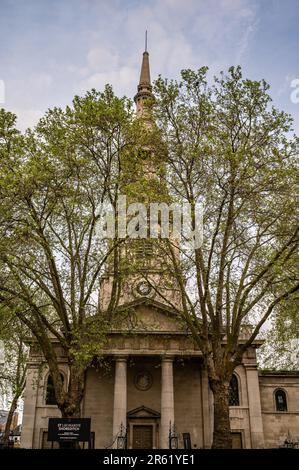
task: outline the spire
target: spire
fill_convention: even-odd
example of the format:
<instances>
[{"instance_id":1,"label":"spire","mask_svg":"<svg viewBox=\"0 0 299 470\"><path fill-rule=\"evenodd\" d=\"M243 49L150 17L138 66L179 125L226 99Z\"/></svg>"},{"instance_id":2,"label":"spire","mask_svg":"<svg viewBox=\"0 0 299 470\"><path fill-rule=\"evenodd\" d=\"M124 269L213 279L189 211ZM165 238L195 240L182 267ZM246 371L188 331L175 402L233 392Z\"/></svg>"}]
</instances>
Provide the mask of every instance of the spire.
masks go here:
<instances>
[{"instance_id":1,"label":"spire","mask_svg":"<svg viewBox=\"0 0 299 470\"><path fill-rule=\"evenodd\" d=\"M151 82L150 77L149 54L147 50L147 30L145 33L145 50L143 54L139 83L137 89L137 93L134 98L135 104L136 102L137 114L142 113L143 107L143 99L148 98L153 98Z\"/></svg>"},{"instance_id":2,"label":"spire","mask_svg":"<svg viewBox=\"0 0 299 470\"><path fill-rule=\"evenodd\" d=\"M142 66L141 67L140 80L139 85L146 85L150 86L150 74L149 59L149 55L147 49L147 29L145 32L145 50L143 54Z\"/></svg>"},{"instance_id":3,"label":"spire","mask_svg":"<svg viewBox=\"0 0 299 470\"><path fill-rule=\"evenodd\" d=\"M150 87L151 86L150 81L150 76L149 57L149 53L146 51L144 51L143 54L142 64L141 69L139 85L149 86Z\"/></svg>"}]
</instances>

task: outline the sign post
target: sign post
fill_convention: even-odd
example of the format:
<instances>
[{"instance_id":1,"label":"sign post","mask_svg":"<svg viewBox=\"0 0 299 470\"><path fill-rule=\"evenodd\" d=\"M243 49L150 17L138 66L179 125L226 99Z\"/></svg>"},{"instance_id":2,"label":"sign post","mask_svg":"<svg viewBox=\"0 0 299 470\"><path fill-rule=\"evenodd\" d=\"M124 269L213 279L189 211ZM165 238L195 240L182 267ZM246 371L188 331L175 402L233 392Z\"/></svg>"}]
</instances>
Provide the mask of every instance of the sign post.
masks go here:
<instances>
[{"instance_id":1,"label":"sign post","mask_svg":"<svg viewBox=\"0 0 299 470\"><path fill-rule=\"evenodd\" d=\"M88 442L89 447L90 449L90 439L91 435L90 430L91 422L91 418L49 418L48 431L48 441L67 442Z\"/></svg>"}]
</instances>

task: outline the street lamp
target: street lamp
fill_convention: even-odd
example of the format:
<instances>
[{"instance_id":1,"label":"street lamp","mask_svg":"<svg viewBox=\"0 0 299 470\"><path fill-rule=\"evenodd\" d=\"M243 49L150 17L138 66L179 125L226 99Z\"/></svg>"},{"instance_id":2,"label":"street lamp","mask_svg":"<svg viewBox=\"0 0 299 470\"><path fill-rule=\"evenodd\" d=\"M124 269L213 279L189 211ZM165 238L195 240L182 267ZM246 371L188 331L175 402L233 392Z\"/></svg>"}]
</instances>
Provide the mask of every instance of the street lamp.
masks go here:
<instances>
[{"instance_id":1,"label":"street lamp","mask_svg":"<svg viewBox=\"0 0 299 470\"><path fill-rule=\"evenodd\" d=\"M121 423L120 430L119 434L117 438L117 449L126 449L127 447L127 430L123 425L123 423Z\"/></svg>"},{"instance_id":2,"label":"street lamp","mask_svg":"<svg viewBox=\"0 0 299 470\"><path fill-rule=\"evenodd\" d=\"M172 426L170 421L169 436L169 448L172 449L178 449L178 434L176 430L175 424L173 425Z\"/></svg>"}]
</instances>

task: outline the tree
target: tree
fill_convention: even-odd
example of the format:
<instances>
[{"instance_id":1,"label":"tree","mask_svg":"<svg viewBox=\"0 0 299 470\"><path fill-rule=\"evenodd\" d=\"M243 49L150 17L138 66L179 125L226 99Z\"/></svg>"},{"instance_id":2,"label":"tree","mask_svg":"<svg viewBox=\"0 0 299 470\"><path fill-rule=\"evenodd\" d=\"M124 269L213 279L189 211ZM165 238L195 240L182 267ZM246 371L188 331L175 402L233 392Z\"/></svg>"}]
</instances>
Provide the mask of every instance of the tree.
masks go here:
<instances>
[{"instance_id":1,"label":"tree","mask_svg":"<svg viewBox=\"0 0 299 470\"><path fill-rule=\"evenodd\" d=\"M100 312L99 283L109 256L117 264L117 245L122 241L102 239L99 233L98 224L101 219L104 203L117 204L119 180L123 153L128 151L134 143L133 121L132 107L129 100L116 98L108 85L102 93L93 90L82 97L75 97L72 106L65 109L56 108L48 111L34 130L22 135L15 128L16 116L6 111L0 110L0 221L1 225L0 258L1 269L0 288L0 300L5 307L13 310L15 314L31 333L34 343L39 348L45 359L52 376L57 404L63 417L80 416L80 405L84 392L85 370L101 352L106 336L109 315L104 315ZM59 369L57 346L62 349L67 358L69 377L67 384L63 384ZM107 312L113 311L117 304L119 293L119 280L115 274Z\"/></svg>"},{"instance_id":2,"label":"tree","mask_svg":"<svg viewBox=\"0 0 299 470\"><path fill-rule=\"evenodd\" d=\"M292 298L291 301L282 302L273 317L271 327L266 335L266 341L259 352L259 358L262 367L267 369L294 370L298 370L299 366L299 347L298 349L299 333L298 298Z\"/></svg>"},{"instance_id":3,"label":"tree","mask_svg":"<svg viewBox=\"0 0 299 470\"><path fill-rule=\"evenodd\" d=\"M7 309L0 309L0 339L2 343L4 355L4 362L0 370L0 390L2 394L11 397L9 410L5 426L4 435L2 439L2 443L7 446L9 442L9 438L13 417L25 387L26 379L26 375L28 348L25 343L26 335L26 330L24 326L12 312L8 312Z\"/></svg>"},{"instance_id":4,"label":"tree","mask_svg":"<svg viewBox=\"0 0 299 470\"><path fill-rule=\"evenodd\" d=\"M215 79L214 86L208 87L206 78L207 67L197 71L183 70L179 81L169 81L160 77L155 83L156 101L155 110L156 122L165 138L168 151L168 183L174 199L191 204L192 209L191 226L196 229L196 204L200 201L204 207L203 223L204 237L202 246L193 246L185 240L181 243L180 253L181 261L175 254L175 248L169 241L163 246L165 258L168 252L170 268L178 281L182 302L182 310L177 309L201 349L208 374L209 384L214 396L214 425L213 448L231 448L229 413L229 384L234 369L241 363L244 353L252 344L270 316L276 312L282 303L290 300L298 290L297 264L298 224L294 194L298 138L291 136L292 122L290 116L270 106L271 100L266 82L243 79L240 67L230 68L228 74ZM240 340L245 328L248 333L245 341Z\"/></svg>"}]
</instances>

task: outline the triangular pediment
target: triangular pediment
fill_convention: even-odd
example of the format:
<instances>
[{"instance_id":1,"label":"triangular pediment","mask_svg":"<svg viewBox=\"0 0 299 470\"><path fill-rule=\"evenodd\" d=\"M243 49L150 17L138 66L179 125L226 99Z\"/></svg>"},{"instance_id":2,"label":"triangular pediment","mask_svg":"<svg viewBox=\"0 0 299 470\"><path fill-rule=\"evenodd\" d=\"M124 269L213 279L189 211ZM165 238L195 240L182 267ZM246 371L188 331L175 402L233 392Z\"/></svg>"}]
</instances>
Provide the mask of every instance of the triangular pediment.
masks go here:
<instances>
[{"instance_id":1,"label":"triangular pediment","mask_svg":"<svg viewBox=\"0 0 299 470\"><path fill-rule=\"evenodd\" d=\"M144 298L140 298L128 303L124 304L118 307L115 316L115 325L117 329L128 329L131 331L166 332L182 332L186 328L182 322L179 314L169 307L153 299Z\"/></svg>"},{"instance_id":2,"label":"triangular pediment","mask_svg":"<svg viewBox=\"0 0 299 470\"><path fill-rule=\"evenodd\" d=\"M155 308L160 310L164 312L164 313L174 317L175 318L178 314L168 305L166 305L154 299L153 299L146 297L141 297L139 298L134 300L130 302L120 305L115 311L119 312L123 311L131 307L136 307L140 305L143 305Z\"/></svg>"},{"instance_id":3,"label":"triangular pediment","mask_svg":"<svg viewBox=\"0 0 299 470\"><path fill-rule=\"evenodd\" d=\"M160 413L147 407L143 405L128 412L127 415L128 418L160 418Z\"/></svg>"}]
</instances>

